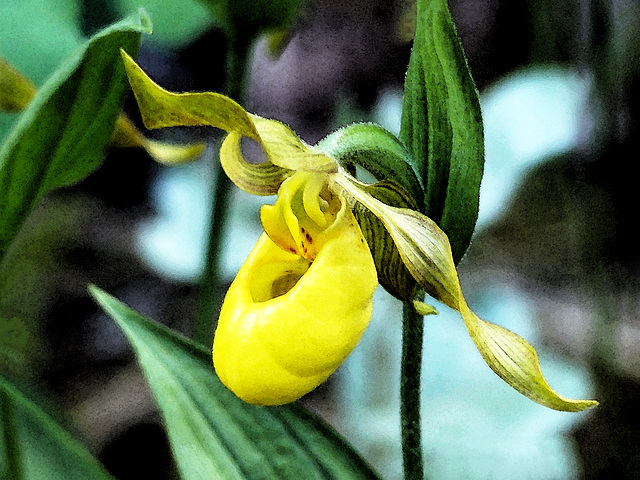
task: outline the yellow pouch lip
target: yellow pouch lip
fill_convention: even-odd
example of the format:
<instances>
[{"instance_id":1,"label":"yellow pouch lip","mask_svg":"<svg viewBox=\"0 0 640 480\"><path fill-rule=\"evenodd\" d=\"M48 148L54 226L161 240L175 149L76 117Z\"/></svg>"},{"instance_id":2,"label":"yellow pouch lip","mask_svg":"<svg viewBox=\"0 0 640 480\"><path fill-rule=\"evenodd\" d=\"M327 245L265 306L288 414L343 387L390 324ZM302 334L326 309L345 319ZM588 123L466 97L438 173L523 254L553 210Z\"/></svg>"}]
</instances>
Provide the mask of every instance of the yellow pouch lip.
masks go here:
<instances>
[{"instance_id":1,"label":"yellow pouch lip","mask_svg":"<svg viewBox=\"0 0 640 480\"><path fill-rule=\"evenodd\" d=\"M304 270L306 259L290 251L294 246L275 242L267 233L263 234L240 270L229 290L222 309L213 348L214 364L221 380L242 399L249 402L270 405L291 402L308 392L324 381L344 360L358 343L371 317L373 294L377 286L377 275L369 249L348 206L342 202L333 222L316 235L318 248L315 258L293 286L283 294L268 299L268 285L252 290L252 282L263 281L255 276L265 272L274 279L281 273ZM266 230L291 243L292 235L284 216L286 212L293 215L289 200L306 184L305 175L295 174L279 195L276 205L263 207L263 222Z\"/></svg>"}]
</instances>

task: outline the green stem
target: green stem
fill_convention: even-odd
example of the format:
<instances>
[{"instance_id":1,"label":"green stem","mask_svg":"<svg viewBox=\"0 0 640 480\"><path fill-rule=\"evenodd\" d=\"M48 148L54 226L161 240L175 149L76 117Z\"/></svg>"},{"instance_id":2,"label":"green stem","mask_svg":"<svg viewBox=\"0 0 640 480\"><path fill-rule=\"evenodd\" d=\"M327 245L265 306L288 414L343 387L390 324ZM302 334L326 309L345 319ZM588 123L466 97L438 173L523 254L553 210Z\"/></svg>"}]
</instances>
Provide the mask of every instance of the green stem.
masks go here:
<instances>
[{"instance_id":1,"label":"green stem","mask_svg":"<svg viewBox=\"0 0 640 480\"><path fill-rule=\"evenodd\" d=\"M424 473L421 437L420 402L422 350L423 346L423 317L416 313L411 301L405 301L403 308L403 330L400 391L401 439L405 480L422 480Z\"/></svg>"},{"instance_id":2,"label":"green stem","mask_svg":"<svg viewBox=\"0 0 640 480\"><path fill-rule=\"evenodd\" d=\"M204 272L201 279L197 302L197 309L193 334L194 340L209 346L212 338L214 319L222 299L221 288L220 268L222 259L221 249L227 222L231 189L232 184L222 169L217 157L213 164L215 184L212 199L210 224ZM230 41L227 59L227 67L226 94L237 101L242 101L244 94L246 66L250 45L250 41Z\"/></svg>"}]
</instances>

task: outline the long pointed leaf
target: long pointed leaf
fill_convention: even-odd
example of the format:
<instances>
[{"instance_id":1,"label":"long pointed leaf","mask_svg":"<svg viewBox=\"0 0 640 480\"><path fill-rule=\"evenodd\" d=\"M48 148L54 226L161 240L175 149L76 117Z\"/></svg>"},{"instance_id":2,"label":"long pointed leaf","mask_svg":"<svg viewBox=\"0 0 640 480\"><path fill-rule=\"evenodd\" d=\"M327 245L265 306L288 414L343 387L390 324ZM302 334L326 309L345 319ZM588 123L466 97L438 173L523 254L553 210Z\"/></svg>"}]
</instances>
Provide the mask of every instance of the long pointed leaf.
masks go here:
<instances>
[{"instance_id":1,"label":"long pointed leaf","mask_svg":"<svg viewBox=\"0 0 640 480\"><path fill-rule=\"evenodd\" d=\"M113 131L123 95L128 88L119 50L123 48L133 52L137 49L141 33L150 29L148 19L145 15L137 15L105 30L95 36L79 51L65 62L39 91L0 150L0 259L4 254L27 216L41 197L52 189L70 184L84 178L97 167Z\"/></svg>"},{"instance_id":2,"label":"long pointed leaf","mask_svg":"<svg viewBox=\"0 0 640 480\"><path fill-rule=\"evenodd\" d=\"M313 416L296 406L270 407L252 406L241 401L220 382L214 372L210 352L163 327L148 320L96 287L91 287L91 293L101 306L117 323L132 343L163 415L174 454L183 479L290 479L294 478L315 479L376 479L376 475L338 435Z\"/></svg>"},{"instance_id":3,"label":"long pointed leaf","mask_svg":"<svg viewBox=\"0 0 640 480\"><path fill-rule=\"evenodd\" d=\"M47 414L1 376L0 377L0 478L15 480L108 480L112 479L101 464L76 440Z\"/></svg>"},{"instance_id":4,"label":"long pointed leaf","mask_svg":"<svg viewBox=\"0 0 640 480\"><path fill-rule=\"evenodd\" d=\"M469 244L477 218L480 182L482 177L484 161L483 130L478 95L469 71L463 51L449 13L446 0L419 0L418 5L416 32L405 84L403 108L400 138L409 149L425 188L425 207L423 212L437 223L450 239L454 259L456 263L461 259Z\"/></svg>"}]
</instances>

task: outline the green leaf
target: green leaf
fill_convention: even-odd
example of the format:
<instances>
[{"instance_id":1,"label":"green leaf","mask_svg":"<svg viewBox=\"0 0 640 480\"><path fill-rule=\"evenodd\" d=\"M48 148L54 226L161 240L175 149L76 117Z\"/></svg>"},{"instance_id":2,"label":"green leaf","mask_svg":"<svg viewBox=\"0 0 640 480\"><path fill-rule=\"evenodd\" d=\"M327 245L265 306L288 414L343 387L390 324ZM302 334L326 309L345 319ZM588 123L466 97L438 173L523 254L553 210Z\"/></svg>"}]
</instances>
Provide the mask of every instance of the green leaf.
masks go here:
<instances>
[{"instance_id":1,"label":"green leaf","mask_svg":"<svg viewBox=\"0 0 640 480\"><path fill-rule=\"evenodd\" d=\"M477 218L480 183L483 171L484 155L482 122L477 91L469 71L464 54L449 13L446 0L418 0L416 32L405 84L400 138L410 150L418 173L425 188L425 203L423 212L437 223L450 239L454 259L456 263L462 258L469 244Z\"/></svg>"},{"instance_id":2,"label":"green leaf","mask_svg":"<svg viewBox=\"0 0 640 480\"><path fill-rule=\"evenodd\" d=\"M0 375L0 478L15 480L87 480L113 480L100 463L76 440L46 413L8 382L4 377Z\"/></svg>"},{"instance_id":3,"label":"green leaf","mask_svg":"<svg viewBox=\"0 0 640 480\"><path fill-rule=\"evenodd\" d=\"M339 436L319 420L295 405L279 407L260 407L247 404L240 400L220 382L214 372L210 352L196 344L147 319L96 287L90 287L91 293L101 306L117 323L132 343L164 418L172 448L183 480L221 478L226 480L241 479L289 479L294 478L317 479L374 479L378 477Z\"/></svg>"},{"instance_id":4,"label":"green leaf","mask_svg":"<svg viewBox=\"0 0 640 480\"><path fill-rule=\"evenodd\" d=\"M126 87L126 78L120 55L121 47L133 52L137 49L141 32L149 31L149 20L142 12L97 34L85 46L62 65L39 91L0 150L0 259L4 255L25 219L42 196L50 190L76 182L88 175L97 167L112 133Z\"/></svg>"},{"instance_id":5,"label":"green leaf","mask_svg":"<svg viewBox=\"0 0 640 480\"><path fill-rule=\"evenodd\" d=\"M120 16L128 16L143 7L153 21L154 29L154 34L144 40L163 49L179 50L187 47L198 38L206 34L213 26L215 22L206 6L199 0L109 0L105 3L110 3Z\"/></svg>"},{"instance_id":6,"label":"green leaf","mask_svg":"<svg viewBox=\"0 0 640 480\"><path fill-rule=\"evenodd\" d=\"M19 71L28 77L39 88L64 59L80 46L83 41L81 25L81 4L76 0L3 0L0 5L0 56L4 57Z\"/></svg>"}]
</instances>

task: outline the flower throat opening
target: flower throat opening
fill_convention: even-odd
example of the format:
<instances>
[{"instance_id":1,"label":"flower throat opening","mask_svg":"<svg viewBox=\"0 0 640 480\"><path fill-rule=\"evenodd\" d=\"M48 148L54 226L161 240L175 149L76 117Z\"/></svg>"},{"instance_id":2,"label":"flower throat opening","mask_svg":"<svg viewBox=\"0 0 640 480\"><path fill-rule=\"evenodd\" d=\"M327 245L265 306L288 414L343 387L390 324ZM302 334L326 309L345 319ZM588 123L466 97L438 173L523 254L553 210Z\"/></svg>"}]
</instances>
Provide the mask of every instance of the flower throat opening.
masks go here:
<instances>
[{"instance_id":1,"label":"flower throat opening","mask_svg":"<svg viewBox=\"0 0 640 480\"><path fill-rule=\"evenodd\" d=\"M306 273L312 262L301 258L292 262L279 262L263 265L257 269L252 279L250 291L253 301L258 303L267 301L280 296L284 295L293 289L302 276Z\"/></svg>"}]
</instances>

